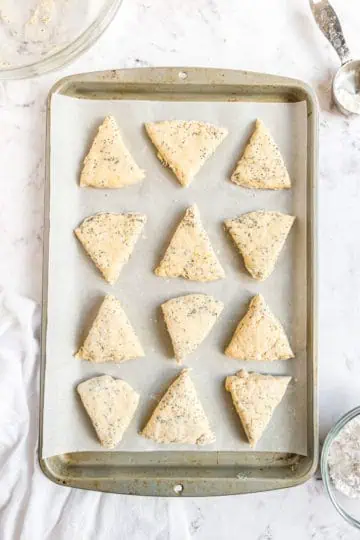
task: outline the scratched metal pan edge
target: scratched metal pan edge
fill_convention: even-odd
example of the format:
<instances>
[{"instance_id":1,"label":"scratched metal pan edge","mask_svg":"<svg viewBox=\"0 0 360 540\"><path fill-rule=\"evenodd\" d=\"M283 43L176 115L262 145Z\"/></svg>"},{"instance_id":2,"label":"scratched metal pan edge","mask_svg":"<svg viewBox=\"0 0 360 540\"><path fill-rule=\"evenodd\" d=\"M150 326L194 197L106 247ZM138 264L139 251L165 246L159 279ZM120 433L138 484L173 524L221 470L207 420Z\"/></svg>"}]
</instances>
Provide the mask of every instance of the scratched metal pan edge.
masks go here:
<instances>
[{"instance_id":1,"label":"scratched metal pan edge","mask_svg":"<svg viewBox=\"0 0 360 540\"><path fill-rule=\"evenodd\" d=\"M318 154L318 108L315 94L309 86L300 80L246 71L183 67L163 68L139 68L79 74L66 77L57 82L49 92L47 108L43 268L39 442L39 463L44 474L55 483L77 488L115 493L157 496L211 496L258 492L295 486L307 481L316 471L318 458L317 307L317 184ZM41 457L44 395L44 378L46 363L46 346L50 203L50 152L51 98L55 93L84 99L145 99L238 100L247 100L263 102L288 102L307 101L307 270L309 278L307 284L307 343L308 457L293 454L268 452L146 452L142 453L120 452L85 452L60 455L45 459Z\"/></svg>"}]
</instances>

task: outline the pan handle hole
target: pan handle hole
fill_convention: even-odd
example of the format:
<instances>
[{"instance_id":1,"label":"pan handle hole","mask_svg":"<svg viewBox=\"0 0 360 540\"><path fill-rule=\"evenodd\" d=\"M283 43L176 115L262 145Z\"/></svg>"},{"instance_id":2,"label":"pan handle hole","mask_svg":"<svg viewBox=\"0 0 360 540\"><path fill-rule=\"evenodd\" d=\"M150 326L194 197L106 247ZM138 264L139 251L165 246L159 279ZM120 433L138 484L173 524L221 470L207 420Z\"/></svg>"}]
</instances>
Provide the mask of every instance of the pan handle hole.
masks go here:
<instances>
[{"instance_id":1,"label":"pan handle hole","mask_svg":"<svg viewBox=\"0 0 360 540\"><path fill-rule=\"evenodd\" d=\"M188 74L184 71L180 71L178 74L179 79L184 80L186 80L188 78Z\"/></svg>"},{"instance_id":2,"label":"pan handle hole","mask_svg":"<svg viewBox=\"0 0 360 540\"><path fill-rule=\"evenodd\" d=\"M184 488L182 484L176 484L173 488L174 492L178 495L180 495L183 491Z\"/></svg>"}]
</instances>

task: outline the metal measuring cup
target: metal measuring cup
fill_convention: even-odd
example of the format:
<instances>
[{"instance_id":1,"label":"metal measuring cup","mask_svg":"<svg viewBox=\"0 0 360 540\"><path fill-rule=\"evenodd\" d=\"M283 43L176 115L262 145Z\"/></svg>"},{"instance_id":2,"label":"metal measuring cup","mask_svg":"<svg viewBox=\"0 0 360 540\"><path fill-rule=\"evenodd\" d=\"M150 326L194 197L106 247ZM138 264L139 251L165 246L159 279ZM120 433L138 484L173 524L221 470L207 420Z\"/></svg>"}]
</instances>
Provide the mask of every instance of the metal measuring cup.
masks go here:
<instances>
[{"instance_id":1,"label":"metal measuring cup","mask_svg":"<svg viewBox=\"0 0 360 540\"><path fill-rule=\"evenodd\" d=\"M339 57L341 62L341 66L335 74L332 85L332 92L334 101L339 110L345 115L354 114L360 114L360 60L352 60L349 49L345 40L340 22L333 8L328 0L310 0L310 6L316 22L321 31L335 50Z\"/></svg>"}]
</instances>

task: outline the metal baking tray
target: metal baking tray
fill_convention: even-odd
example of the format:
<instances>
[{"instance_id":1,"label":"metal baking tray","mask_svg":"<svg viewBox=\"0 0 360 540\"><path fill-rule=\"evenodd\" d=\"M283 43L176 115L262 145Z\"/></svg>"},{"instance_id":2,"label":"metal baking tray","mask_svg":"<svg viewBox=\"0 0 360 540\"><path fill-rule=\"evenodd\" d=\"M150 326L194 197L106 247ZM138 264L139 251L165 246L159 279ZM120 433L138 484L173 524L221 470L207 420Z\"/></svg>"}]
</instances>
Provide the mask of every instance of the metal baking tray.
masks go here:
<instances>
[{"instance_id":1,"label":"metal baking tray","mask_svg":"<svg viewBox=\"0 0 360 540\"><path fill-rule=\"evenodd\" d=\"M160 496L201 496L224 495L257 492L294 486L303 483L312 476L317 467L318 453L317 347L317 327L316 260L317 245L316 232L316 187L318 160L318 117L316 97L310 87L298 80L276 76L243 71L197 68L139 68L74 75L61 80L50 90L47 108L46 177L45 192L44 245L42 313L40 424L39 459L41 468L47 477L58 484L79 488L115 493ZM307 221L307 345L307 393L308 419L307 423L308 453L307 457L295 454L267 452L211 452L207 451L187 452L81 452L59 455L49 458L42 458L42 433L46 352L47 305L49 248L51 99L54 93L81 99L145 99L170 100L288 102L306 101L307 110Z\"/></svg>"}]
</instances>

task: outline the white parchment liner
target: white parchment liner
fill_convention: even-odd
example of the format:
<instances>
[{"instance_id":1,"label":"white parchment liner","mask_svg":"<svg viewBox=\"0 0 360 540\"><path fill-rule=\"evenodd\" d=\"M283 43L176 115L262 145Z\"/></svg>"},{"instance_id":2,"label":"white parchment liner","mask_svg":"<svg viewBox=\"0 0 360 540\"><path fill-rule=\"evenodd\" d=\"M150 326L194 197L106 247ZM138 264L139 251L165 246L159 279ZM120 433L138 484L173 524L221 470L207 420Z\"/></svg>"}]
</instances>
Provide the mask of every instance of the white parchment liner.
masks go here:
<instances>
[{"instance_id":1,"label":"white parchment liner","mask_svg":"<svg viewBox=\"0 0 360 540\"><path fill-rule=\"evenodd\" d=\"M306 340L306 104L257 103L83 100L54 95L51 107L51 196L48 318L43 437L43 457L77 451L102 451L75 390L80 381L103 373L123 378L140 393L141 399L137 414L116 451L137 451L195 449L188 446L160 446L145 439L138 434L166 387L181 370L172 357L171 342L166 332L159 307L167 299L190 292L207 293L224 302L225 308L220 319L207 339L188 359L187 366L193 368L192 377L217 439L215 443L201 450L249 450L240 422L233 408L230 396L224 389L224 378L242 368L268 373L292 375L293 381L256 450L261 451L284 451L307 454ZM143 127L144 122L166 119L204 120L229 128L229 135L187 189L181 188L171 172L160 164ZM130 261L123 270L117 284L112 287L106 284L75 238L72 230L86 217L100 211L120 212L137 211L147 214L148 222ZM276 210L293 214L297 219L272 276L262 283L255 282L244 269L242 260L223 228L223 219L258 209ZM207 284L158 278L152 273L186 208L193 203L198 203L203 223L226 273L226 279ZM78 183L81 164L99 124L107 113L115 116L128 146L139 165L147 171L146 178L140 185L118 190L80 189ZM296 356L293 360L269 363L242 362L226 357L223 352L240 318L245 314L250 297L258 292L264 295L270 307L284 325ZM118 365L89 363L75 359L73 355L80 345L106 292L119 298L146 351L146 357ZM245 190L227 180L252 130L257 117L263 119L279 145L293 181L293 190L280 192Z\"/></svg>"}]
</instances>

